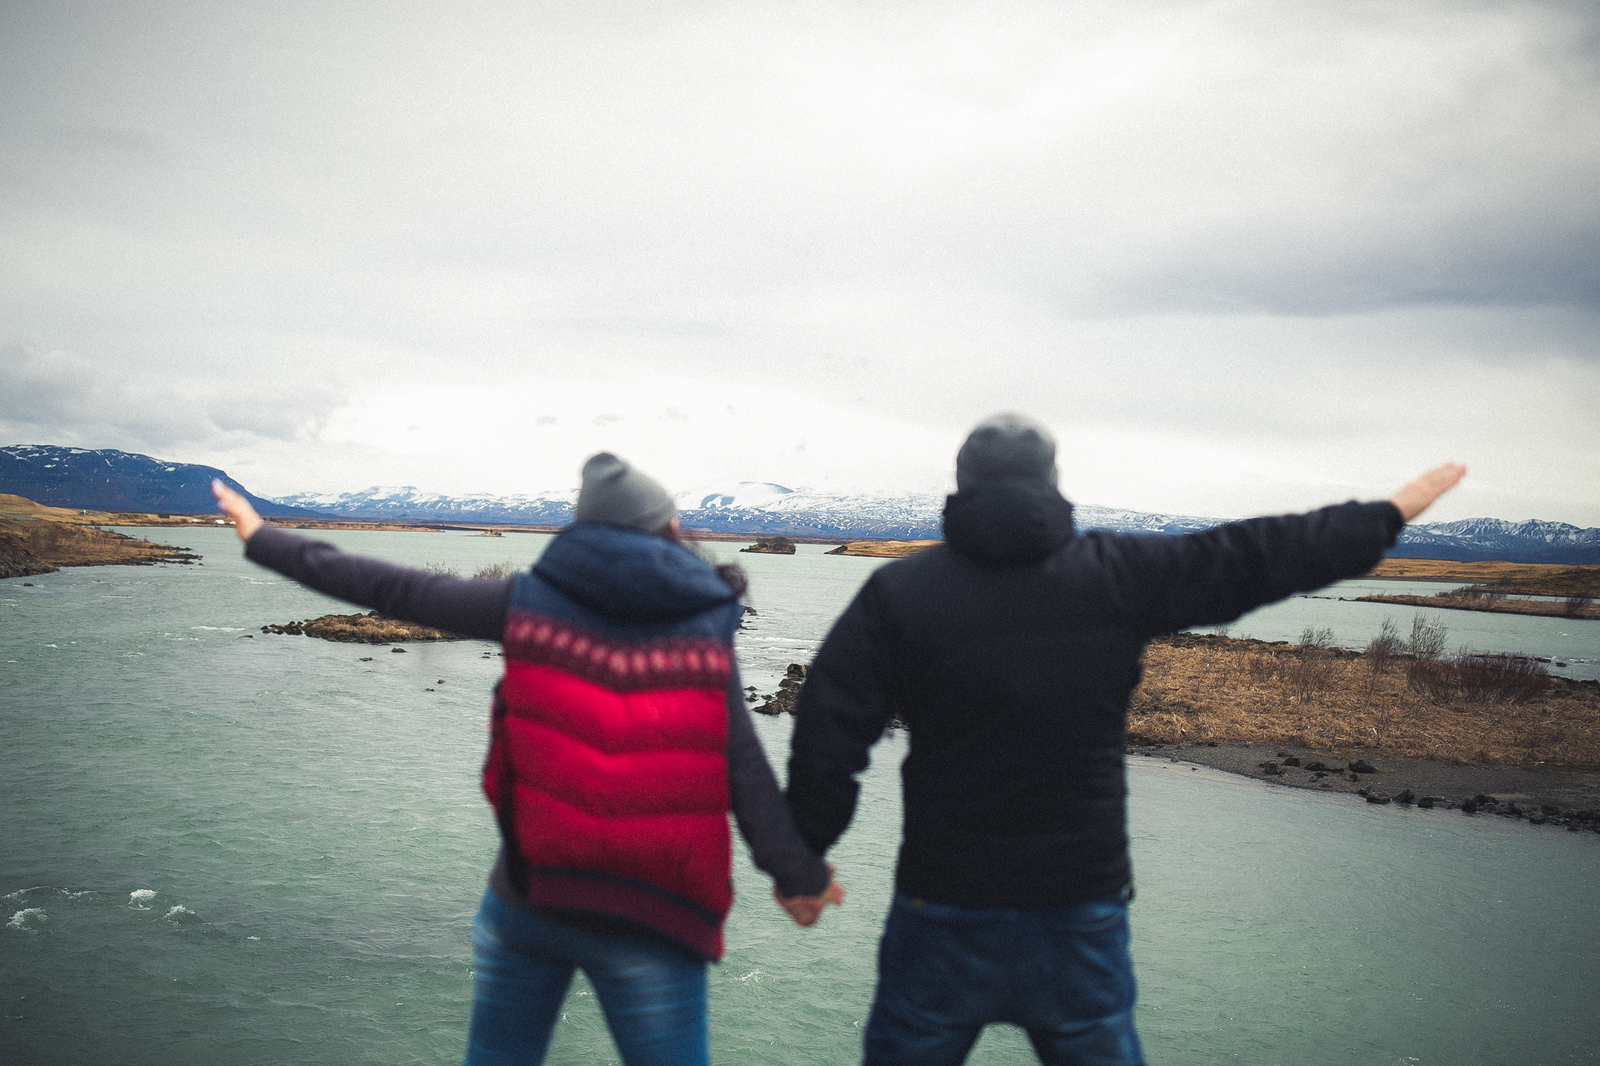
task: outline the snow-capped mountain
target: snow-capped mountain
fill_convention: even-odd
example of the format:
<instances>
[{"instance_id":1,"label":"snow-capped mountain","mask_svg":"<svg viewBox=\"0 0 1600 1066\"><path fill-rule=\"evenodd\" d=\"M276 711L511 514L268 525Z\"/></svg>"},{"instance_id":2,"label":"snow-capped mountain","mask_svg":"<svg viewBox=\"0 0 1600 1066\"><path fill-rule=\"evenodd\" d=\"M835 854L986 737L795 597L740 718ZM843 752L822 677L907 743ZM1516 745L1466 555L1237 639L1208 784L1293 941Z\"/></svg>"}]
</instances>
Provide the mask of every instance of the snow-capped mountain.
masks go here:
<instances>
[{"instance_id":1,"label":"snow-capped mountain","mask_svg":"<svg viewBox=\"0 0 1600 1066\"><path fill-rule=\"evenodd\" d=\"M334 494L302 493L277 497L278 502L343 517L384 521L434 522L469 522L561 526L572 522L572 504L568 497L475 494L456 496L422 491L413 486L383 487L374 486L360 491Z\"/></svg>"},{"instance_id":2,"label":"snow-capped mountain","mask_svg":"<svg viewBox=\"0 0 1600 1066\"><path fill-rule=\"evenodd\" d=\"M1430 523L1407 526L1390 555L1399 557L1462 560L1485 559L1532 563L1600 563L1600 529L1586 529L1563 523L1533 520L1516 523L1500 519L1480 518L1443 523Z\"/></svg>"},{"instance_id":3,"label":"snow-capped mountain","mask_svg":"<svg viewBox=\"0 0 1600 1066\"><path fill-rule=\"evenodd\" d=\"M742 482L730 487L694 489L674 497L686 529L742 534L853 538L932 539L940 537L944 495L928 493L903 495L835 494L793 489L775 483ZM279 502L347 517L380 520L513 523L535 525L563 525L573 520L570 496L450 496L406 487L374 487L358 492L338 494L299 494L277 498ZM1081 504L1076 510L1080 528L1136 532L1192 532L1215 524L1215 519L1153 514Z\"/></svg>"},{"instance_id":4,"label":"snow-capped mountain","mask_svg":"<svg viewBox=\"0 0 1600 1066\"><path fill-rule=\"evenodd\" d=\"M937 539L940 535L944 496L930 493L901 495L829 494L764 482L741 482L733 486L701 488L678 494L676 501L685 528L719 533L839 538ZM1515 523L1495 518L1409 526L1389 554L1400 557L1562 563L1600 562L1600 529L1582 529L1568 524L1538 521ZM477 522L560 526L572 521L571 496L454 496L422 492L412 487L389 487L342 494L301 494L279 498L279 502L353 518L445 522ZM1080 530L1173 534L1195 532L1217 525L1222 519L1143 512L1078 503L1074 511Z\"/></svg>"},{"instance_id":5,"label":"snow-capped mountain","mask_svg":"<svg viewBox=\"0 0 1600 1066\"><path fill-rule=\"evenodd\" d=\"M765 482L742 482L730 489L693 491L680 494L676 500L684 527L715 532L775 534L820 537L914 539L938 538L944 497L931 494L888 496L818 493Z\"/></svg>"},{"instance_id":6,"label":"snow-capped mountain","mask_svg":"<svg viewBox=\"0 0 1600 1066\"><path fill-rule=\"evenodd\" d=\"M760 482L744 482L727 491L699 491L680 494L677 501L685 527L715 531L797 535L905 539L939 539L945 495L929 493L892 496L864 494L828 494ZM1074 509L1080 529L1098 528L1128 532L1191 532L1216 523L1214 519L1150 514L1081 504Z\"/></svg>"}]
</instances>

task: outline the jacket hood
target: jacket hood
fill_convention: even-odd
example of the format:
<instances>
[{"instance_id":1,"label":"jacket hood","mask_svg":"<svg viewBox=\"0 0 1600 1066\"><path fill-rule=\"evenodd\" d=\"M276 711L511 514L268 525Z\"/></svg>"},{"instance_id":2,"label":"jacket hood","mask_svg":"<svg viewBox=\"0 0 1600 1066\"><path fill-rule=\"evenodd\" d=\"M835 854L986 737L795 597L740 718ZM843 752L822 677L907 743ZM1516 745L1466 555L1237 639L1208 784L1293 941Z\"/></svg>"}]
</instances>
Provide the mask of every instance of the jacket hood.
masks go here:
<instances>
[{"instance_id":1,"label":"jacket hood","mask_svg":"<svg viewBox=\"0 0 1600 1066\"><path fill-rule=\"evenodd\" d=\"M1053 486L1022 479L1006 479L985 482L947 497L943 522L945 540L958 552L982 563L1011 564L1042 560L1075 536L1072 505Z\"/></svg>"},{"instance_id":2,"label":"jacket hood","mask_svg":"<svg viewBox=\"0 0 1600 1066\"><path fill-rule=\"evenodd\" d=\"M580 604L599 613L624 621L650 622L687 617L736 600L737 596L720 578L713 567L685 547L650 532L597 522L575 523L555 538L532 568L534 573Z\"/></svg>"}]
</instances>

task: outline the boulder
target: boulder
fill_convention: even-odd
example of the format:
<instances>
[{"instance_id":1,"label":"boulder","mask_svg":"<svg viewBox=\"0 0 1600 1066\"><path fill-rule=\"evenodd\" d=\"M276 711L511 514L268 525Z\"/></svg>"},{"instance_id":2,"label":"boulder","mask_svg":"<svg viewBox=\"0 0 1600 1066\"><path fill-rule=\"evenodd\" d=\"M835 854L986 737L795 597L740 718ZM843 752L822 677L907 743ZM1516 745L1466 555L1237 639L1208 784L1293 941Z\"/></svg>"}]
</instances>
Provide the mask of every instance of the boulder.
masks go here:
<instances>
[{"instance_id":1,"label":"boulder","mask_svg":"<svg viewBox=\"0 0 1600 1066\"><path fill-rule=\"evenodd\" d=\"M793 715L808 669L806 664L790 663L787 668L785 676L779 680L778 691L765 697L765 702L751 708L752 712L772 716L787 713ZM752 695L747 696L747 700L761 699L753 695L751 688Z\"/></svg>"}]
</instances>

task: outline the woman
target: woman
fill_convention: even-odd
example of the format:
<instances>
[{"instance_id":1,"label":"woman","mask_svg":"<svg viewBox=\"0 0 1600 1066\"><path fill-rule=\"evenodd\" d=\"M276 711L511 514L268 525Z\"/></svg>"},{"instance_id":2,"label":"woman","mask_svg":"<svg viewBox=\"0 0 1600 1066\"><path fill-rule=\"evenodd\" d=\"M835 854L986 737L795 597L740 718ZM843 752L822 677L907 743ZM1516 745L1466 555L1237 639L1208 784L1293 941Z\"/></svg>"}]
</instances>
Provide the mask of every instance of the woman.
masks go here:
<instances>
[{"instance_id":1,"label":"woman","mask_svg":"<svg viewBox=\"0 0 1600 1066\"><path fill-rule=\"evenodd\" d=\"M245 498L214 481L213 490L246 546L246 557L320 591L398 618L502 643L506 670L496 690L483 786L499 822L503 843L473 929L475 993L466 1064L541 1063L574 969L582 969L594 986L624 1063L707 1063L706 964L722 954L722 925L732 901L730 807L756 863L775 880L774 894L799 925L811 925L825 905L843 901L830 869L800 840L745 708L732 644L744 582L736 567L713 568L678 541L674 504L661 485L610 453L598 453L584 467L575 523L557 536L531 570L506 580L464 580L347 555L330 546L266 525Z\"/></svg>"}]
</instances>

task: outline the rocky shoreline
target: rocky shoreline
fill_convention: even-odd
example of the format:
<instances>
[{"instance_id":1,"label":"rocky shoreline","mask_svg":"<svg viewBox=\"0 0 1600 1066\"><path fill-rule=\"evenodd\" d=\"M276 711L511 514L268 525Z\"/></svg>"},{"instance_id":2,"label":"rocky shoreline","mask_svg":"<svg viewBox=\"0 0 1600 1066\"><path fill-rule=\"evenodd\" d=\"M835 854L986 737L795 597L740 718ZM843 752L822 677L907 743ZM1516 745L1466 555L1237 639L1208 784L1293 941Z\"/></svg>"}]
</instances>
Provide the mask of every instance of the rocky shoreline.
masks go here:
<instances>
[{"instance_id":1,"label":"rocky shoreline","mask_svg":"<svg viewBox=\"0 0 1600 1066\"><path fill-rule=\"evenodd\" d=\"M112 565L153 565L159 563L192 564L202 557L184 548L135 539L116 532L41 521L29 523L0 519L0 579L48 574L65 567Z\"/></svg>"},{"instance_id":2,"label":"rocky shoreline","mask_svg":"<svg viewBox=\"0 0 1600 1066\"><path fill-rule=\"evenodd\" d=\"M1513 599L1466 595L1449 595L1439 594L1431 597L1408 595L1368 595L1355 598L1355 602L1382 603L1413 607L1568 618L1576 620L1600 620L1600 607L1593 604L1591 597L1579 595L1571 597L1566 601Z\"/></svg>"},{"instance_id":3,"label":"rocky shoreline","mask_svg":"<svg viewBox=\"0 0 1600 1066\"><path fill-rule=\"evenodd\" d=\"M1131 757L1159 758L1191 763L1286 787L1349 794L1373 805L1396 804L1468 815L1497 815L1534 824L1600 833L1600 768L1456 766L1429 760L1395 757L1347 758L1332 752L1279 746L1217 743L1192 745L1130 744L1126 753Z\"/></svg>"}]
</instances>

